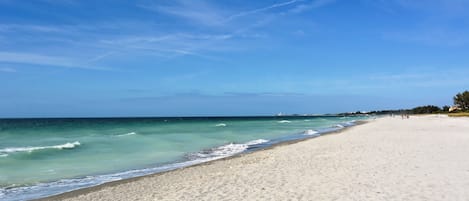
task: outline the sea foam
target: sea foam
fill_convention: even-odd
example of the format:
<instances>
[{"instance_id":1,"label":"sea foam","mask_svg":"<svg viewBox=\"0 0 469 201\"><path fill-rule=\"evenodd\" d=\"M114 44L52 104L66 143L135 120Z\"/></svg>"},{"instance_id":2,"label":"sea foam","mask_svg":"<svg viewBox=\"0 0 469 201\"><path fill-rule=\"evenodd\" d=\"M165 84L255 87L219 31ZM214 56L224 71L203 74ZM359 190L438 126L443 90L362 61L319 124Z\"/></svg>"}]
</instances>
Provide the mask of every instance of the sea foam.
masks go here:
<instances>
[{"instance_id":1,"label":"sea foam","mask_svg":"<svg viewBox=\"0 0 469 201\"><path fill-rule=\"evenodd\" d=\"M104 183L133 177L146 175L152 173L166 171L214 160L234 155L246 151L249 147L268 142L270 140L261 139L257 139L242 144L232 143L220 146L203 152L199 152L193 155L195 157L188 161L177 163L169 164L153 168L137 169L111 174L88 176L80 178L64 179L56 181L44 183L39 183L33 186L26 186L11 188L0 188L0 200L6 199L7 200L26 200L43 197L47 195L51 195L66 191L97 185ZM69 145L65 146L67 144L74 144L72 143L63 144L65 145L47 146L50 147L70 147Z\"/></svg>"},{"instance_id":2,"label":"sea foam","mask_svg":"<svg viewBox=\"0 0 469 201\"><path fill-rule=\"evenodd\" d=\"M319 133L320 132L310 129L305 131L304 130L303 135L315 135Z\"/></svg>"},{"instance_id":3,"label":"sea foam","mask_svg":"<svg viewBox=\"0 0 469 201\"><path fill-rule=\"evenodd\" d=\"M134 132L129 132L131 133L128 133L117 135L119 137L128 136L132 135L136 135L138 133Z\"/></svg>"},{"instance_id":4,"label":"sea foam","mask_svg":"<svg viewBox=\"0 0 469 201\"><path fill-rule=\"evenodd\" d=\"M253 140L246 143L249 147L250 146L261 144L264 143L269 142L269 140L261 139L256 139L258 140Z\"/></svg>"},{"instance_id":5,"label":"sea foam","mask_svg":"<svg viewBox=\"0 0 469 201\"><path fill-rule=\"evenodd\" d=\"M78 141L74 141L76 142L69 142L64 144L58 145L47 146L27 147L12 147L8 148L0 149L0 155L4 155L8 156L8 153L25 152L31 152L39 150L50 149L72 149L76 147L81 145L82 144Z\"/></svg>"},{"instance_id":6,"label":"sea foam","mask_svg":"<svg viewBox=\"0 0 469 201\"><path fill-rule=\"evenodd\" d=\"M340 128L341 129L347 127L353 126L356 125L356 121L354 120L352 121L344 122L336 125L336 127Z\"/></svg>"},{"instance_id":7,"label":"sea foam","mask_svg":"<svg viewBox=\"0 0 469 201\"><path fill-rule=\"evenodd\" d=\"M258 140L253 140L246 143L232 143L226 144L221 146L206 150L195 153L189 154L189 158L193 159L202 158L218 158L230 156L246 151L250 146L253 146L268 142L268 140L262 139L256 139Z\"/></svg>"},{"instance_id":8,"label":"sea foam","mask_svg":"<svg viewBox=\"0 0 469 201\"><path fill-rule=\"evenodd\" d=\"M345 126L341 124L337 124L336 127L340 128L344 128Z\"/></svg>"},{"instance_id":9,"label":"sea foam","mask_svg":"<svg viewBox=\"0 0 469 201\"><path fill-rule=\"evenodd\" d=\"M93 186L107 182L144 175L157 172L165 171L226 157L259 149L287 141L315 137L321 134L340 130L334 125L341 124L347 128L350 118L342 121L335 118L310 117L314 124L300 123L301 119L290 119L291 123L286 117L276 117L263 120L254 120L259 123L254 129L240 122L236 122L237 126L230 128L234 132L245 133L253 133L254 140L257 132L260 136L259 130L265 130L264 136L270 140L259 139L248 142L241 140L243 136L238 134L234 139L231 132L223 132L223 130L233 125L233 121L224 119L206 120L197 120L196 123L202 127L208 126L213 129L205 129L216 134L217 139L232 140L230 144L218 144L222 146L209 149L213 141L200 139L194 147L207 147L207 149L196 153L185 153L184 157L195 156L191 158L177 158L161 164L155 161L156 165L148 168L142 168L137 164L128 167L135 169L108 170L94 165L93 161L86 161L84 157L79 160L73 160L85 163L91 168L95 168L104 174L94 174L85 171L79 172L84 177L75 177L67 175L61 178L50 177L50 182L45 182L30 184L20 183L13 186L0 186L0 200L29 200L65 192L76 189ZM88 141L72 142L79 139L70 140L62 133L68 133L68 130L62 130L51 136L51 140L63 139L60 143L41 144L42 147L25 142L15 146L9 144L10 148L0 147L0 164L16 154L13 152L26 154L31 151L47 149L43 151L66 152L60 149L81 149L80 142L89 146L93 146L92 140L101 140L101 137L95 139L85 136ZM104 128L103 136L108 137L110 132L117 139L121 139L115 146L121 146L123 142L128 142L127 146L132 146L136 142L123 139L137 138L141 133L132 131L134 120L119 120L117 127L116 120L105 120L77 120L77 123L84 122L91 126L97 126L97 130ZM181 132L194 134L194 142L199 139L199 132L194 132L193 121L171 119L163 121L169 125L180 124ZM141 130L158 127L158 132L160 124L149 124ZM116 127L128 128L126 132L119 133L115 132ZM73 130L83 127L81 123L69 128ZM48 157L70 157L65 155L52 154ZM167 137L162 135L153 135L155 142L161 137ZM21 167L23 161L18 161L18 171L23 171ZM77 154L91 154L87 151L92 149L82 149L83 153ZM53 120L33 120L46 123ZM271 124L275 124L282 127L278 130ZM42 165L40 160L31 165ZM285 129L285 128L292 125L291 132ZM26 157L23 159L37 159L32 157ZM154 122L163 122L160 118ZM112 123L101 124L104 121ZM314 131L320 132L314 136ZM171 125L166 129L173 129ZM177 146L173 150L180 150ZM168 147L171 152L173 147ZM116 137L119 135L128 137ZM115 151L114 148L108 151ZM215 127L218 123L220 127ZM285 133L280 136L280 132ZM307 129L315 129L310 131Z\"/></svg>"},{"instance_id":10,"label":"sea foam","mask_svg":"<svg viewBox=\"0 0 469 201\"><path fill-rule=\"evenodd\" d=\"M224 127L228 126L224 123L220 123L215 125L217 127Z\"/></svg>"}]
</instances>

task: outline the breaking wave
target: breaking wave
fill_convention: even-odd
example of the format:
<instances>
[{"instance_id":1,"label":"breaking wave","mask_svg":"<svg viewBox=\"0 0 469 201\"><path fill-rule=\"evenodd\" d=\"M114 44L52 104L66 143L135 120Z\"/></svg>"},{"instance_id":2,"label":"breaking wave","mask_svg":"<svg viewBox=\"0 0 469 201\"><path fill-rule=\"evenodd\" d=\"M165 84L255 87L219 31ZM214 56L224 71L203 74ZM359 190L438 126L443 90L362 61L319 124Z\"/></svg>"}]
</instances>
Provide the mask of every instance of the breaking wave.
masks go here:
<instances>
[{"instance_id":1,"label":"breaking wave","mask_svg":"<svg viewBox=\"0 0 469 201\"><path fill-rule=\"evenodd\" d=\"M309 129L309 130L304 131L303 134L304 135L315 135L319 134L319 132L314 130Z\"/></svg>"},{"instance_id":2,"label":"breaking wave","mask_svg":"<svg viewBox=\"0 0 469 201\"><path fill-rule=\"evenodd\" d=\"M217 158L230 156L246 151L250 147L265 143L269 141L269 140L262 139L258 139L256 140L250 141L246 143L239 144L235 143L232 143L224 145L210 149L201 151L196 153L189 154L188 158L193 159L194 159Z\"/></svg>"},{"instance_id":3,"label":"breaking wave","mask_svg":"<svg viewBox=\"0 0 469 201\"><path fill-rule=\"evenodd\" d=\"M242 144L238 144L232 143L208 150L196 153L190 156L194 157L187 161L169 164L157 167L141 169L135 169L117 173L92 176L87 176L82 178L64 179L57 181L43 183L39 183L33 186L23 186L12 188L0 188L0 200L6 199L9 200L28 200L34 198L38 198L50 195L91 186L95 186L104 183L129 178L146 175L157 172L161 172L189 166L234 155L242 152L253 146L269 142L269 140L262 139L258 139Z\"/></svg>"},{"instance_id":4,"label":"breaking wave","mask_svg":"<svg viewBox=\"0 0 469 201\"><path fill-rule=\"evenodd\" d=\"M356 121L354 120L352 121L350 121L342 123L336 125L336 127L341 128L349 127L352 126L356 125Z\"/></svg>"},{"instance_id":5,"label":"breaking wave","mask_svg":"<svg viewBox=\"0 0 469 201\"><path fill-rule=\"evenodd\" d=\"M34 151L48 149L72 149L76 147L81 145L79 141L74 141L76 142L70 142L63 144L59 145L47 146L27 147L13 147L0 149L0 156L4 157L8 156L9 153L24 152L28 152L30 153Z\"/></svg>"},{"instance_id":6,"label":"breaking wave","mask_svg":"<svg viewBox=\"0 0 469 201\"><path fill-rule=\"evenodd\" d=\"M131 132L129 133L117 135L119 137L128 136L132 135L136 135L138 133L134 132Z\"/></svg>"}]
</instances>

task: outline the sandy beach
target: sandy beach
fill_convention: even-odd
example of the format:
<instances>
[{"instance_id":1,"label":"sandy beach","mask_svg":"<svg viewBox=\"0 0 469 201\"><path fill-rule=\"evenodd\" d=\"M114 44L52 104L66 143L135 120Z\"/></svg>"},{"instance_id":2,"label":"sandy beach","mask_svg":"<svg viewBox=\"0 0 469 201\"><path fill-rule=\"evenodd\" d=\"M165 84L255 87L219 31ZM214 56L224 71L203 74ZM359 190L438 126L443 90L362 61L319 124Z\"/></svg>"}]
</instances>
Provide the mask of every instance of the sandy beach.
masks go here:
<instances>
[{"instance_id":1,"label":"sandy beach","mask_svg":"<svg viewBox=\"0 0 469 201\"><path fill-rule=\"evenodd\" d=\"M388 117L372 120L368 123L350 128L336 134L331 134L312 139L275 147L261 151L159 174L110 183L95 187L71 192L49 198L45 200L214 200L452 200L469 200L469 118L452 118L441 115L431 115L429 116L412 116L408 119L394 118Z\"/></svg>"}]
</instances>

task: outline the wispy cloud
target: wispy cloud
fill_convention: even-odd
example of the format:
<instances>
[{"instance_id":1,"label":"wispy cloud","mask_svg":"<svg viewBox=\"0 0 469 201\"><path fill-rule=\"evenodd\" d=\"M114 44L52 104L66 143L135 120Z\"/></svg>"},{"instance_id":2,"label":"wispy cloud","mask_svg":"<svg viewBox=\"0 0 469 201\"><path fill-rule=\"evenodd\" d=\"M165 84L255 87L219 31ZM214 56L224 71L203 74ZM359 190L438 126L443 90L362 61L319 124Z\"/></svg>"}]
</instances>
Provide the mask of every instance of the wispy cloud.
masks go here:
<instances>
[{"instance_id":1,"label":"wispy cloud","mask_svg":"<svg viewBox=\"0 0 469 201\"><path fill-rule=\"evenodd\" d=\"M382 33L382 37L387 40L433 46L461 46L469 44L469 29L465 25L469 16L469 1L463 0L422 0L418 1L404 0L391 0L387 1L383 0L378 1L370 0L362 0L366 3L386 12L394 16L403 16L409 14L413 16L418 16L418 18L411 18L400 23L399 26L393 26L393 30L387 30Z\"/></svg>"},{"instance_id":2,"label":"wispy cloud","mask_svg":"<svg viewBox=\"0 0 469 201\"><path fill-rule=\"evenodd\" d=\"M188 41L194 41L211 40L209 41L218 40L224 40L229 39L233 36L230 34L201 34L179 33L174 34L168 34L157 36L152 35L150 36L139 36L127 37L115 40L101 40L102 43L119 45L132 44L163 43L179 43L184 44Z\"/></svg>"},{"instance_id":3,"label":"wispy cloud","mask_svg":"<svg viewBox=\"0 0 469 201\"><path fill-rule=\"evenodd\" d=\"M50 66L68 68L76 68L94 70L112 70L109 68L100 67L89 65L83 65L79 62L71 59L60 57L48 56L36 54L27 53L11 52L0 52L0 62L12 63L23 64L37 65Z\"/></svg>"},{"instance_id":4,"label":"wispy cloud","mask_svg":"<svg viewBox=\"0 0 469 201\"><path fill-rule=\"evenodd\" d=\"M187 20L194 21L206 25L220 25L223 20L223 15L220 9L215 8L213 5L205 1L176 0L178 1L173 1L173 4L169 5L151 4L139 4L138 6L145 9L158 12L167 14L183 18Z\"/></svg>"},{"instance_id":5,"label":"wispy cloud","mask_svg":"<svg viewBox=\"0 0 469 201\"><path fill-rule=\"evenodd\" d=\"M392 73L376 75L371 75L368 79L374 82L375 86L381 86L384 88L393 88L393 86L416 87L430 87L453 86L463 86L469 83L469 70L462 70L459 68L448 68L444 70L438 70L431 68L420 68L420 72L415 72L415 69L413 72L401 73Z\"/></svg>"},{"instance_id":6,"label":"wispy cloud","mask_svg":"<svg viewBox=\"0 0 469 201\"><path fill-rule=\"evenodd\" d=\"M429 12L437 13L441 15L452 16L459 16L463 15L468 16L467 10L469 7L469 1L463 0L421 0L417 1L407 0L394 0L392 1L396 5L403 8L422 11Z\"/></svg>"},{"instance_id":7,"label":"wispy cloud","mask_svg":"<svg viewBox=\"0 0 469 201\"><path fill-rule=\"evenodd\" d=\"M467 10L469 7L469 1L463 0L420 0L418 1L410 0L363 0L361 1L382 9L391 13L395 13L399 9L403 9L422 12L431 12L434 14L442 15L453 16L467 15Z\"/></svg>"},{"instance_id":8,"label":"wispy cloud","mask_svg":"<svg viewBox=\"0 0 469 201\"><path fill-rule=\"evenodd\" d=\"M311 1L298 5L290 10L289 11L289 12L294 13L299 13L304 12L308 10L317 8L328 5L329 4L333 3L337 0L314 0L312 1Z\"/></svg>"},{"instance_id":9,"label":"wispy cloud","mask_svg":"<svg viewBox=\"0 0 469 201\"><path fill-rule=\"evenodd\" d=\"M242 12L232 15L226 18L225 21L230 21L235 19L238 18L254 14L267 11L272 9L286 6L301 2L305 0L290 0L292 1L283 2L270 5L260 8Z\"/></svg>"},{"instance_id":10,"label":"wispy cloud","mask_svg":"<svg viewBox=\"0 0 469 201\"><path fill-rule=\"evenodd\" d=\"M285 92L260 92L256 93L252 92L253 93L241 92L225 92L224 95L233 96L251 96L251 97L255 96L259 96L276 97L281 97L286 96L293 97L304 96L309 95L304 93Z\"/></svg>"},{"instance_id":11,"label":"wispy cloud","mask_svg":"<svg viewBox=\"0 0 469 201\"><path fill-rule=\"evenodd\" d=\"M469 30L454 30L443 28L420 28L422 29L406 30L387 32L383 32L383 38L386 39L404 42L420 43L420 44L436 46L460 46L469 44Z\"/></svg>"},{"instance_id":12,"label":"wispy cloud","mask_svg":"<svg viewBox=\"0 0 469 201\"><path fill-rule=\"evenodd\" d=\"M249 10L242 11L226 10L221 9L216 6L205 1L198 1L196 2L183 0L179 0L173 5L166 6L150 4L151 5L137 5L140 7L149 10L176 16L205 25L217 26L224 25L237 19L265 12L278 8L290 6L295 6L289 10L292 13L299 13L311 9L321 7L336 1L337 0L291 0L264 6L265 7L256 8ZM283 11L278 13L284 13Z\"/></svg>"},{"instance_id":13,"label":"wispy cloud","mask_svg":"<svg viewBox=\"0 0 469 201\"><path fill-rule=\"evenodd\" d=\"M198 25L207 25L193 29L192 24L176 23L178 26L169 25L164 22L160 24L150 21L137 20L127 16L115 21L103 21L87 23L78 19L71 19L72 23L48 24L20 24L12 22L0 25L0 37L2 44L0 48L0 62L11 63L97 70L105 70L109 68L100 67L95 63L105 63L109 60L125 53L126 57L137 55L144 57L161 57L161 59L170 59L181 56L191 56L213 60L221 60L212 53L249 49L253 42L243 42L254 38L258 39L267 37L269 33L259 31L264 27L274 23L287 10L307 6L303 9L322 6L333 0L289 0L257 7L251 5L251 9L245 9L221 7L217 2L204 0L198 1L176 0L165 3L158 2L136 5L140 7L161 14L178 17L188 22L194 22ZM71 0L64 3L72 5L80 4L78 1ZM60 4L63 2L49 1L45 3ZM175 20L167 20L172 23ZM27 47L35 47L31 49Z\"/></svg>"},{"instance_id":14,"label":"wispy cloud","mask_svg":"<svg viewBox=\"0 0 469 201\"><path fill-rule=\"evenodd\" d=\"M18 71L17 70L13 68L7 67L0 67L0 72L10 73L14 73Z\"/></svg>"},{"instance_id":15,"label":"wispy cloud","mask_svg":"<svg viewBox=\"0 0 469 201\"><path fill-rule=\"evenodd\" d=\"M43 2L51 4L67 5L78 5L79 3L79 1L75 0L40 0Z\"/></svg>"},{"instance_id":16,"label":"wispy cloud","mask_svg":"<svg viewBox=\"0 0 469 201\"><path fill-rule=\"evenodd\" d=\"M12 32L23 31L42 32L61 32L64 30L54 26L37 25L31 24L28 25L24 24L0 24L0 32Z\"/></svg>"},{"instance_id":17,"label":"wispy cloud","mask_svg":"<svg viewBox=\"0 0 469 201\"><path fill-rule=\"evenodd\" d=\"M189 55L212 59L212 57L200 53L201 51L212 50L221 42L231 39L235 35L229 34L202 34L180 33L153 36L155 35L129 36L108 40L102 40L101 43L110 47L110 48L131 50L138 51L154 52L159 54L163 57L171 57L181 55Z\"/></svg>"},{"instance_id":18,"label":"wispy cloud","mask_svg":"<svg viewBox=\"0 0 469 201\"><path fill-rule=\"evenodd\" d=\"M197 91L191 91L193 92L178 93L174 93L162 94L158 96L150 96L130 97L121 99L124 101L150 101L166 99L180 98L184 97L189 98L226 98L240 97L248 98L246 97L252 98L263 97L267 98L284 97L304 97L311 96L311 94L300 93L282 92L231 92L213 93L209 93Z\"/></svg>"},{"instance_id":19,"label":"wispy cloud","mask_svg":"<svg viewBox=\"0 0 469 201\"><path fill-rule=\"evenodd\" d=\"M215 33L217 34L183 33L178 33L158 35L142 36L134 36L112 40L104 40L103 43L125 46L127 48L151 50L161 53L172 53L184 55L200 55L203 51L216 49L220 47L226 48L230 46L223 42L230 40L234 41L241 38L258 37L266 34L260 34L255 31L261 27L266 26L274 22L279 17L285 17L286 11L291 10L295 13L303 12L309 9L321 7L336 0L292 0L276 3L242 11L235 9L222 9L215 4L209 1L197 1L177 0L168 5L154 4L137 5L141 8L156 12L160 14L164 14L181 18L190 22L208 26L201 29L203 33ZM260 15L263 13L269 13L269 15Z\"/></svg>"},{"instance_id":20,"label":"wispy cloud","mask_svg":"<svg viewBox=\"0 0 469 201\"><path fill-rule=\"evenodd\" d=\"M110 51L112 52L107 52L103 54L97 56L87 61L90 62L95 62L103 59L112 55L116 54L116 52L114 51Z\"/></svg>"}]
</instances>

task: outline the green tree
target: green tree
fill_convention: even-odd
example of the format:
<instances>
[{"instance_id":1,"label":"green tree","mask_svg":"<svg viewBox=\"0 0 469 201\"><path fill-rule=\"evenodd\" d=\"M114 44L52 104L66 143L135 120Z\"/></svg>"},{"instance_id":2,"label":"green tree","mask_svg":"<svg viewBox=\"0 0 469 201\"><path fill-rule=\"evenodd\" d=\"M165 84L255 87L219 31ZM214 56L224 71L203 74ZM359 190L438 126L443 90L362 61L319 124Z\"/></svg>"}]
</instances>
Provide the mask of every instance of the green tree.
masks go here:
<instances>
[{"instance_id":1,"label":"green tree","mask_svg":"<svg viewBox=\"0 0 469 201\"><path fill-rule=\"evenodd\" d=\"M444 112L448 112L450 108L450 106L446 105L442 107L442 111Z\"/></svg>"},{"instance_id":2,"label":"green tree","mask_svg":"<svg viewBox=\"0 0 469 201\"><path fill-rule=\"evenodd\" d=\"M433 105L428 105L426 106L420 106L412 109L411 112L414 114L426 114L437 113L441 111L442 110L438 107Z\"/></svg>"},{"instance_id":3,"label":"green tree","mask_svg":"<svg viewBox=\"0 0 469 201\"><path fill-rule=\"evenodd\" d=\"M454 104L459 106L463 111L468 111L469 109L469 91L464 91L464 92L456 94L453 99L454 100Z\"/></svg>"}]
</instances>

